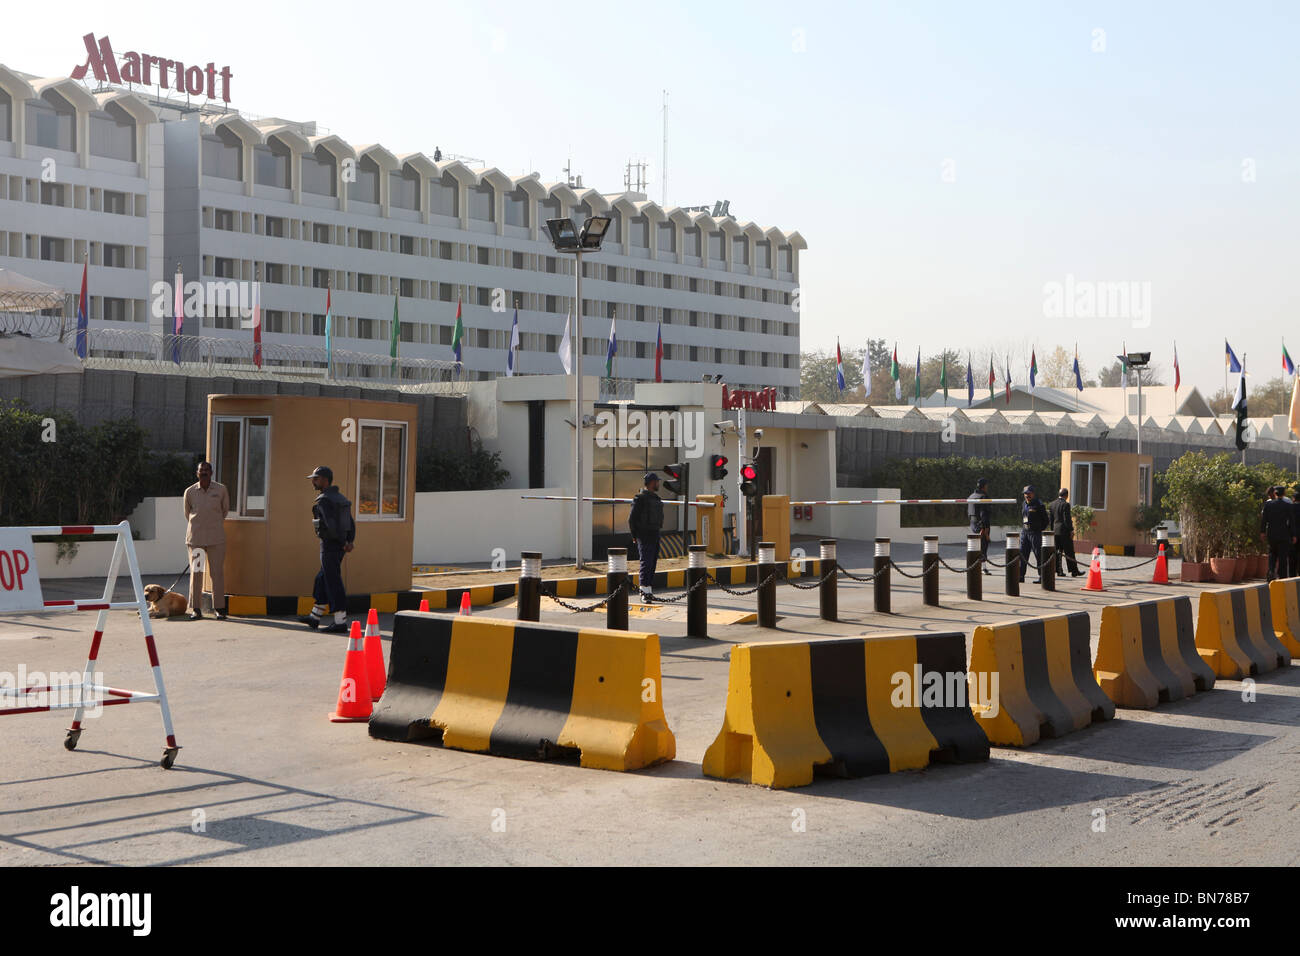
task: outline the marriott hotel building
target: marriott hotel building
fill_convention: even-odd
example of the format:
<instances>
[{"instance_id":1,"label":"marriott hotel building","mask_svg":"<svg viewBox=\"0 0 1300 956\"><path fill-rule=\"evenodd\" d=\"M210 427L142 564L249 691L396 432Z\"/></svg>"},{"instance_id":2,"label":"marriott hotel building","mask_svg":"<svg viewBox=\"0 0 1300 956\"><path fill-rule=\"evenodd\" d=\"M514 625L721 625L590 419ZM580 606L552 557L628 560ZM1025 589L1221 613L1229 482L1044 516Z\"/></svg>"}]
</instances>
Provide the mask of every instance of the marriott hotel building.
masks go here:
<instances>
[{"instance_id":1,"label":"marriott hotel building","mask_svg":"<svg viewBox=\"0 0 1300 956\"><path fill-rule=\"evenodd\" d=\"M331 288L336 347L387 355L395 296L401 321L402 356L449 360L458 299L463 301L465 377L487 379L503 374L514 308L519 310L521 374L561 372L557 349L574 295L573 257L555 254L544 224L549 218L606 215L613 220L601 252L583 258L584 371L603 375L609 323L616 316L619 347L614 376L653 380L656 327L662 321L664 380L686 382L717 374L736 386L775 387L781 399L798 395L800 233L676 207L663 208L638 192L603 193L595 189L438 158L432 143L425 152L401 152L317 133L314 122L246 118L222 105L193 105L95 81L36 77L0 64L0 266L78 294L84 259L89 261L90 326L170 332L171 305L157 318L150 300L156 282L172 282L178 262L186 279L260 280L265 342L323 347L326 286ZM185 319L186 335L252 338L234 315L214 314Z\"/></svg>"}]
</instances>

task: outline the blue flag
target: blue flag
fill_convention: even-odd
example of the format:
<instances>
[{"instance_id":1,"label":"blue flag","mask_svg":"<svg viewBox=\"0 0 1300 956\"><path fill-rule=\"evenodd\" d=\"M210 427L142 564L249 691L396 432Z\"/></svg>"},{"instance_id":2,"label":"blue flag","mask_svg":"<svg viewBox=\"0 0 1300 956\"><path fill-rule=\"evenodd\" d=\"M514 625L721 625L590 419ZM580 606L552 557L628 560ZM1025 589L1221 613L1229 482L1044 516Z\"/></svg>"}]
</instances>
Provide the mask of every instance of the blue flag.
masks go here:
<instances>
[{"instance_id":1,"label":"blue flag","mask_svg":"<svg viewBox=\"0 0 1300 956\"><path fill-rule=\"evenodd\" d=\"M974 383L972 370L970 353L968 351L968 357L966 383L968 390L968 407L973 406L974 388Z\"/></svg>"},{"instance_id":2,"label":"blue flag","mask_svg":"<svg viewBox=\"0 0 1300 956\"><path fill-rule=\"evenodd\" d=\"M1225 337L1225 359L1228 372L1237 373L1241 372L1241 365Z\"/></svg>"},{"instance_id":3,"label":"blue flag","mask_svg":"<svg viewBox=\"0 0 1300 956\"><path fill-rule=\"evenodd\" d=\"M837 338L836 367L836 383L839 390L843 391L845 387L845 379L843 370L842 357L839 342Z\"/></svg>"},{"instance_id":4,"label":"blue flag","mask_svg":"<svg viewBox=\"0 0 1300 956\"><path fill-rule=\"evenodd\" d=\"M1074 359L1073 370L1076 380L1076 389L1081 392L1084 388L1081 377L1081 372L1077 352L1077 345Z\"/></svg>"}]
</instances>

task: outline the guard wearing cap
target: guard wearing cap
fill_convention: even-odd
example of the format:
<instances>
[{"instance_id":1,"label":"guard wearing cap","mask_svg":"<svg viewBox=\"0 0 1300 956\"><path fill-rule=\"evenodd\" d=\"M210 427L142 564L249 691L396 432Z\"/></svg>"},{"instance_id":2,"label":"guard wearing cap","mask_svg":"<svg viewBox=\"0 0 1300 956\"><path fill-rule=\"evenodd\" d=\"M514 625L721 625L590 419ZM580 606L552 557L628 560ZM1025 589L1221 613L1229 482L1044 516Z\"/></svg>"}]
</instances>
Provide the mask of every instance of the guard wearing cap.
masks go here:
<instances>
[{"instance_id":1,"label":"guard wearing cap","mask_svg":"<svg viewBox=\"0 0 1300 956\"><path fill-rule=\"evenodd\" d=\"M968 501L968 514L971 534L980 535L980 549L983 561L987 563L991 524L991 505L986 503L990 496L987 491L988 479L980 477L977 481L976 488L970 495ZM984 574L992 573L985 565Z\"/></svg>"},{"instance_id":2,"label":"guard wearing cap","mask_svg":"<svg viewBox=\"0 0 1300 956\"><path fill-rule=\"evenodd\" d=\"M351 503L333 483L333 472L328 466L319 466L308 476L318 494L312 507L313 527L320 542L321 569L316 576L313 591L314 604L310 616L298 618L301 622L315 628L320 626L326 603L333 614L333 622L322 630L332 632L347 632L346 596L341 573L341 566L344 555L353 550L355 527L351 512Z\"/></svg>"},{"instance_id":3,"label":"guard wearing cap","mask_svg":"<svg viewBox=\"0 0 1300 956\"><path fill-rule=\"evenodd\" d=\"M640 560L639 579L642 600L648 603L653 599L652 586L657 563L660 531L663 525L663 504L657 493L659 486L659 477L651 471L643 476L644 489L635 496L629 515L628 526L636 542Z\"/></svg>"},{"instance_id":4,"label":"guard wearing cap","mask_svg":"<svg viewBox=\"0 0 1300 956\"><path fill-rule=\"evenodd\" d=\"M1028 485L1023 488L1022 521L1022 530L1020 538L1020 553L1021 559L1019 579L1023 584L1028 566L1028 554L1032 551L1035 563L1041 570L1041 551L1042 533L1048 525L1048 514L1033 485ZM1034 583L1040 583L1042 577L1034 579Z\"/></svg>"},{"instance_id":5,"label":"guard wearing cap","mask_svg":"<svg viewBox=\"0 0 1300 956\"><path fill-rule=\"evenodd\" d=\"M1071 576L1081 576L1084 572L1079 570L1074 549L1072 520L1068 489L1060 488L1057 499L1048 507L1056 550L1056 571L1058 575L1063 574L1063 561Z\"/></svg>"}]
</instances>

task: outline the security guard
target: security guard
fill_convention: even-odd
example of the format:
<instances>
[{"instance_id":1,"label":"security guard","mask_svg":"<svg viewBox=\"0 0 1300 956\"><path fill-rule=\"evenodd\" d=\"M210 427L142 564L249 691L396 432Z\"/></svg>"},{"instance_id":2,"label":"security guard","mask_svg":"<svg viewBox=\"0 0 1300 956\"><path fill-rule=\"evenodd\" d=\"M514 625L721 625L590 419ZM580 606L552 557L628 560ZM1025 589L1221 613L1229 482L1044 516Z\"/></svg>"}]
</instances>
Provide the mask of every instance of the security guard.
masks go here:
<instances>
[{"instance_id":1,"label":"security guard","mask_svg":"<svg viewBox=\"0 0 1300 956\"><path fill-rule=\"evenodd\" d=\"M659 481L657 474L650 472L643 476L644 489L634 497L628 520L629 529L636 541L640 560L639 581L642 600L647 603L653 600L652 589L658 554L660 530L663 525L663 504L658 495Z\"/></svg>"},{"instance_id":2,"label":"security guard","mask_svg":"<svg viewBox=\"0 0 1300 956\"><path fill-rule=\"evenodd\" d=\"M1084 573L1079 570L1074 550L1072 517L1068 489L1060 488L1057 499L1048 507L1056 550L1056 574L1063 574L1062 561L1068 568L1071 576L1080 576Z\"/></svg>"},{"instance_id":3,"label":"security guard","mask_svg":"<svg viewBox=\"0 0 1300 956\"><path fill-rule=\"evenodd\" d=\"M1042 532L1048 525L1048 515L1046 509L1037 495L1034 485L1028 485L1023 488L1022 521L1022 530L1020 538L1020 557L1021 561L1019 577L1020 582L1024 582L1028 565L1028 555L1032 549L1035 562L1041 572L1041 554ZM1041 577L1034 579L1034 583L1041 583Z\"/></svg>"},{"instance_id":4,"label":"security guard","mask_svg":"<svg viewBox=\"0 0 1300 956\"><path fill-rule=\"evenodd\" d=\"M333 483L332 470L326 466L319 466L308 476L318 494L312 506L313 528L320 541L321 568L316 577L313 590L314 604L310 616L298 618L302 622L313 628L319 627L327 603L333 614L333 623L322 629L328 632L347 633L346 595L341 574L343 556L354 548L355 526L351 513L351 503Z\"/></svg>"},{"instance_id":5,"label":"security guard","mask_svg":"<svg viewBox=\"0 0 1300 956\"><path fill-rule=\"evenodd\" d=\"M991 526L991 505L976 499L982 499L986 502L990 497L987 491L988 479L980 477L977 481L976 488L970 495L968 501L968 513L970 534L980 536L980 550L984 564L984 574L992 574L987 565L988 552Z\"/></svg>"},{"instance_id":6,"label":"security guard","mask_svg":"<svg viewBox=\"0 0 1300 956\"><path fill-rule=\"evenodd\" d=\"M1291 503L1285 500L1282 488L1276 486L1269 489L1269 497L1262 509L1260 519L1260 537L1267 541L1269 551L1268 580L1288 577L1288 566L1291 548L1296 542L1296 531L1293 521Z\"/></svg>"}]
</instances>

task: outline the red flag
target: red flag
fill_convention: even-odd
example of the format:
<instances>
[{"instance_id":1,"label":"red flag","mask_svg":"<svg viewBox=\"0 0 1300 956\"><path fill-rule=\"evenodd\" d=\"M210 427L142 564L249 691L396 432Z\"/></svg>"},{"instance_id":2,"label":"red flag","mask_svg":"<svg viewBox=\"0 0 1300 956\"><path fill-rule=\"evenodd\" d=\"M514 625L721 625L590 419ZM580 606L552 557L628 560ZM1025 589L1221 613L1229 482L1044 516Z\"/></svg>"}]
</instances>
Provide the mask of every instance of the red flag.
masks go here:
<instances>
[{"instance_id":1,"label":"red flag","mask_svg":"<svg viewBox=\"0 0 1300 956\"><path fill-rule=\"evenodd\" d=\"M1175 390L1176 393L1180 386L1180 373L1176 345L1176 341L1174 345L1174 350Z\"/></svg>"},{"instance_id":2,"label":"red flag","mask_svg":"<svg viewBox=\"0 0 1300 956\"><path fill-rule=\"evenodd\" d=\"M260 283L254 281L253 290L252 316L254 349L253 356L254 363L258 370L262 368L261 308L260 301Z\"/></svg>"},{"instance_id":3,"label":"red flag","mask_svg":"<svg viewBox=\"0 0 1300 956\"><path fill-rule=\"evenodd\" d=\"M657 335L655 353L655 382L662 382L662 378L661 365L663 353L663 348L661 330L661 322L657 330Z\"/></svg>"}]
</instances>

